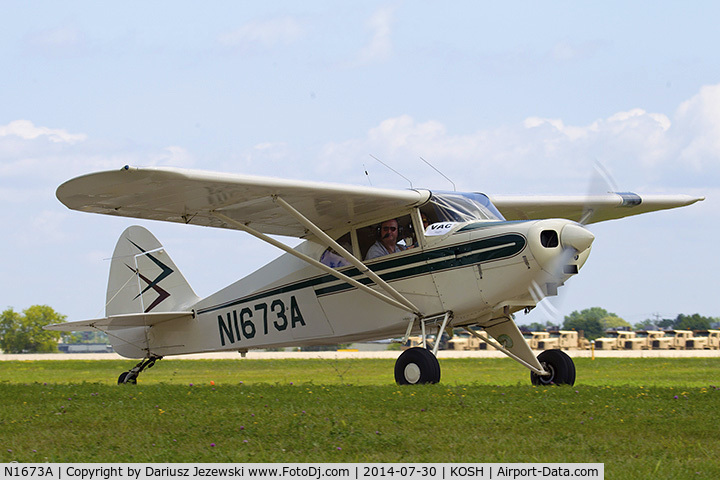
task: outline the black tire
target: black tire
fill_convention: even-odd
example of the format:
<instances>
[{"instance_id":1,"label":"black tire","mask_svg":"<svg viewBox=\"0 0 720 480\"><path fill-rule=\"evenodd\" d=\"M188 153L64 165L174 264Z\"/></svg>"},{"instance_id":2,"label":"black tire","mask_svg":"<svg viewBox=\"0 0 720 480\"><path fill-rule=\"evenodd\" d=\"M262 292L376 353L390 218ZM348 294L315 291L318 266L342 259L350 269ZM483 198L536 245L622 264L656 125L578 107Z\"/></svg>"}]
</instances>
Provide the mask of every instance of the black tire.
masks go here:
<instances>
[{"instance_id":1,"label":"black tire","mask_svg":"<svg viewBox=\"0 0 720 480\"><path fill-rule=\"evenodd\" d=\"M127 371L120 374L118 378L118 383L119 385L124 384L137 384L137 377L135 376L130 376L131 372Z\"/></svg>"},{"instance_id":2,"label":"black tire","mask_svg":"<svg viewBox=\"0 0 720 480\"><path fill-rule=\"evenodd\" d=\"M536 357L546 371L550 372L550 376L541 376L531 371L531 380L532 384L537 386L552 385L574 385L576 374L575 366L573 360L564 352L560 350L555 349L543 351Z\"/></svg>"},{"instance_id":3,"label":"black tire","mask_svg":"<svg viewBox=\"0 0 720 480\"><path fill-rule=\"evenodd\" d=\"M432 352L424 348L418 347L413 347L403 352L397 360L395 366L394 373L397 385L425 384L434 384L440 382L440 366L438 360Z\"/></svg>"}]
</instances>

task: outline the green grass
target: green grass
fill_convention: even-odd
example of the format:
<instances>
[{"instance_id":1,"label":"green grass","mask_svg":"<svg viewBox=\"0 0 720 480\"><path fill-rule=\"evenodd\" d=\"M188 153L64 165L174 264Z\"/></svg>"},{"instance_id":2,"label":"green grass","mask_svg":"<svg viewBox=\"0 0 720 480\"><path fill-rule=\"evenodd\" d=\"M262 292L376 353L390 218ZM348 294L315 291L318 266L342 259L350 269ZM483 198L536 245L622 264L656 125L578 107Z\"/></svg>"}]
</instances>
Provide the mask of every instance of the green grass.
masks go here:
<instances>
[{"instance_id":1,"label":"green grass","mask_svg":"<svg viewBox=\"0 0 720 480\"><path fill-rule=\"evenodd\" d=\"M720 434L716 423L720 405L719 359L614 359L576 359L579 380L574 387L531 387L527 371L509 359L442 359L443 379L439 385L397 387L391 378L394 360L163 360L141 375L138 386L115 386L116 376L133 362L85 361L0 362L0 462L571 462L605 462L606 478L720 478Z\"/></svg>"}]
</instances>

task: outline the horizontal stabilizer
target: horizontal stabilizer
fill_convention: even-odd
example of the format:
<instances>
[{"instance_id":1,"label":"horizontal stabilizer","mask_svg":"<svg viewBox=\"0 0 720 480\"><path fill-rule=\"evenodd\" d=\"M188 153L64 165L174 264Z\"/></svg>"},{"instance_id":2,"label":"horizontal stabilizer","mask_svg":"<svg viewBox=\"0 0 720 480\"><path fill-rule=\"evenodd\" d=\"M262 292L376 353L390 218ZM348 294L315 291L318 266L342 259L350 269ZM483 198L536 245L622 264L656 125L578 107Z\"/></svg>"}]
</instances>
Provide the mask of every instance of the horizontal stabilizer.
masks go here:
<instances>
[{"instance_id":1,"label":"horizontal stabilizer","mask_svg":"<svg viewBox=\"0 0 720 480\"><path fill-rule=\"evenodd\" d=\"M76 331L94 331L98 330L105 331L136 327L150 326L165 322L179 320L186 320L194 318L193 312L182 311L184 312L167 312L147 313L127 314L115 315L104 318L69 322L49 325L44 327L47 330L75 332Z\"/></svg>"}]
</instances>

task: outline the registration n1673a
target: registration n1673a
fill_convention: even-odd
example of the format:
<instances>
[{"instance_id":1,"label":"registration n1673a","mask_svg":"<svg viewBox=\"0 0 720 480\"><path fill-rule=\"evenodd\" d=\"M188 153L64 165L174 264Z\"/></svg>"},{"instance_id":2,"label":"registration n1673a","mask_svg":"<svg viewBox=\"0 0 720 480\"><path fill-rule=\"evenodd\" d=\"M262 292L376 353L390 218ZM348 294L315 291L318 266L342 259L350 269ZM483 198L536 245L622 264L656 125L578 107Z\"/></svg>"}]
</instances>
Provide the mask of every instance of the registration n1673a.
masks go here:
<instances>
[{"instance_id":1,"label":"registration n1673a","mask_svg":"<svg viewBox=\"0 0 720 480\"><path fill-rule=\"evenodd\" d=\"M251 339L261 335L267 335L273 331L280 332L306 326L304 319L294 295L289 299L289 305L283 300L279 298L266 302L259 302L252 305L232 310L217 316L219 333L222 346L226 346L226 342L233 343L239 342L245 339Z\"/></svg>"}]
</instances>

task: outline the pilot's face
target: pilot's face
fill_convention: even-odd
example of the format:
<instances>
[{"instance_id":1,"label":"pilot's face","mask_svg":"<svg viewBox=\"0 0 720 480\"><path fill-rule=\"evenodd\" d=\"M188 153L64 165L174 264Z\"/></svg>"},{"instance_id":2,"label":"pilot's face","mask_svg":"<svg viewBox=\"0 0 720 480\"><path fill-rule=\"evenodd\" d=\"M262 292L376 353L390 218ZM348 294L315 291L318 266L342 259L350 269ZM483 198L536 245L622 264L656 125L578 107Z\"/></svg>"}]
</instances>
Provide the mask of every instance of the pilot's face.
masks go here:
<instances>
[{"instance_id":1,"label":"pilot's face","mask_svg":"<svg viewBox=\"0 0 720 480\"><path fill-rule=\"evenodd\" d=\"M394 247L397 242L398 229L398 225L396 220L392 219L384 222L381 225L381 241L386 247L390 246Z\"/></svg>"}]
</instances>

